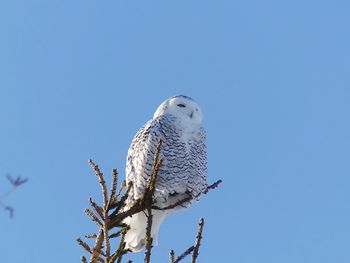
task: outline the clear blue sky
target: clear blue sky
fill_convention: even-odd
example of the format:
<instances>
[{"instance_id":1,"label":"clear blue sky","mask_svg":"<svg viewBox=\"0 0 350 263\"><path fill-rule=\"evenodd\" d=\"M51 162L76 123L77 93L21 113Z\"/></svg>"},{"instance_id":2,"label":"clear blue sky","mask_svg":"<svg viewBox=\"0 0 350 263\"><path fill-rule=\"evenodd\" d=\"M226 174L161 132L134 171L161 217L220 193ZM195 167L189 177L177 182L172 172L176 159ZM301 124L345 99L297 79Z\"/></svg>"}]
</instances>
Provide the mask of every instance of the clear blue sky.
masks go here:
<instances>
[{"instance_id":1,"label":"clear blue sky","mask_svg":"<svg viewBox=\"0 0 350 263\"><path fill-rule=\"evenodd\" d=\"M100 200L98 184L87 163L88 158L93 158L107 174L116 166L124 178L125 155L132 137L140 126L151 117L157 105L169 96L183 94L193 97L202 107L205 117L204 124L208 132L209 182L222 178L224 182L220 189L211 193L188 210L173 215L162 226L159 239L160 245L153 250L154 263L167 261L169 248L181 252L191 244L195 235L197 221L201 216L206 219L200 262L279 263L350 263L350 6L349 1L257 1L198 1L143 1L1 0L0 5L0 190L6 189L5 173L27 177L31 180L5 201L15 207L15 217L12 221L4 211L0 211L0 248L1 262L11 263L30 262L78 262L83 250L74 243L76 237L92 231L95 227L82 212L90 195Z\"/></svg>"}]
</instances>

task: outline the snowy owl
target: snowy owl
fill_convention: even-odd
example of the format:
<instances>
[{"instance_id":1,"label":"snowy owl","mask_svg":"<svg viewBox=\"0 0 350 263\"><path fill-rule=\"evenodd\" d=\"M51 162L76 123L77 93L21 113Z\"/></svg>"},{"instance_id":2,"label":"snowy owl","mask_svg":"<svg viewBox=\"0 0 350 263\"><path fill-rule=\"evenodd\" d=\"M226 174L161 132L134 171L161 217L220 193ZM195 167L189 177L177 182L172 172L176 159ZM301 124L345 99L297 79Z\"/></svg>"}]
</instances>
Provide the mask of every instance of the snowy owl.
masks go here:
<instances>
[{"instance_id":1,"label":"snowy owl","mask_svg":"<svg viewBox=\"0 0 350 263\"><path fill-rule=\"evenodd\" d=\"M207 165L206 142L205 130L202 126L202 113L197 103L192 99L186 96L181 95L172 97L166 100L158 107L153 116L137 133L133 139L127 155L126 172L126 179L127 183L132 182L132 186L127 203L127 209L131 206L135 200L142 198L147 186L147 178L151 175L152 164L157 142L160 138L162 141L162 145L160 150L159 159L162 159L162 164L159 170L155 186L154 201L156 206L163 208L189 197L196 200L206 188ZM128 218L124 221L130 228L125 237L126 249L136 252L142 249L145 244L145 231L147 219L144 212L140 212ZM183 206L165 210L158 210L152 209L153 221L151 235L153 239L153 245L157 245L157 236L160 225L167 215L173 211L183 208Z\"/></svg>"}]
</instances>

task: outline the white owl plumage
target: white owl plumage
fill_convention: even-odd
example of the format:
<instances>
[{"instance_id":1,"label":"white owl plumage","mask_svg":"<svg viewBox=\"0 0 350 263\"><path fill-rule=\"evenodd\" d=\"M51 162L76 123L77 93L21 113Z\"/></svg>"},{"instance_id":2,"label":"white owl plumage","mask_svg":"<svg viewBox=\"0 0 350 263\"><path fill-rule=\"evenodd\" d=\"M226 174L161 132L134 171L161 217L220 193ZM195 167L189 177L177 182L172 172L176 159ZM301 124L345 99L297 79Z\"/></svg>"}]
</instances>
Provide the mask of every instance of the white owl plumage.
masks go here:
<instances>
[{"instance_id":1,"label":"white owl plumage","mask_svg":"<svg viewBox=\"0 0 350 263\"><path fill-rule=\"evenodd\" d=\"M154 114L153 118L146 123L135 135L128 151L126 167L126 179L127 183L132 182L133 185L127 201L127 208L131 207L135 200L142 198L147 186L147 179L150 175L157 142L160 138L163 143L160 151L159 158L162 159L162 164L158 172L154 195L154 201L158 207L163 208L175 203L187 197L197 199L206 188L207 166L206 141L205 129L202 126L202 113L197 103L192 99L186 96L181 95L172 97L164 101L158 108ZM131 227L125 237L126 248L134 252L141 250L144 247L145 231L147 219L144 212L140 212L128 218L123 221ZM160 225L167 215L172 212L183 208L183 206L166 210L158 210L152 209L153 218L152 231L153 245L157 245L157 236Z\"/></svg>"}]
</instances>

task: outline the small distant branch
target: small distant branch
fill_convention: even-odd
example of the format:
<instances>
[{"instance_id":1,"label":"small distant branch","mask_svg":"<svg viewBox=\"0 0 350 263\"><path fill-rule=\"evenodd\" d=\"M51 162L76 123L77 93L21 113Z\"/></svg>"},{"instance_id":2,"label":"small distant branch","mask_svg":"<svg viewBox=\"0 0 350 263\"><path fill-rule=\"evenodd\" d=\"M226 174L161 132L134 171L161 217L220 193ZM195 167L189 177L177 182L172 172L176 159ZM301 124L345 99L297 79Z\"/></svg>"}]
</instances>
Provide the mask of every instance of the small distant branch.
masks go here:
<instances>
[{"instance_id":1,"label":"small distant branch","mask_svg":"<svg viewBox=\"0 0 350 263\"><path fill-rule=\"evenodd\" d=\"M19 176L16 178L12 178L9 174L5 176L7 177L7 178L11 184L15 187L16 187L23 184L27 182L28 180L27 178L23 179Z\"/></svg>"},{"instance_id":2,"label":"small distant branch","mask_svg":"<svg viewBox=\"0 0 350 263\"><path fill-rule=\"evenodd\" d=\"M14 208L11 206L7 205L2 201L7 197L18 187L23 184L27 182L28 180L29 179L25 178L24 179L19 176L15 178L14 178L10 175L6 175L7 180L10 182L11 186L11 188L7 191L3 193L0 193L0 206L2 206L6 212L7 210L11 219L12 218L14 214Z\"/></svg>"}]
</instances>

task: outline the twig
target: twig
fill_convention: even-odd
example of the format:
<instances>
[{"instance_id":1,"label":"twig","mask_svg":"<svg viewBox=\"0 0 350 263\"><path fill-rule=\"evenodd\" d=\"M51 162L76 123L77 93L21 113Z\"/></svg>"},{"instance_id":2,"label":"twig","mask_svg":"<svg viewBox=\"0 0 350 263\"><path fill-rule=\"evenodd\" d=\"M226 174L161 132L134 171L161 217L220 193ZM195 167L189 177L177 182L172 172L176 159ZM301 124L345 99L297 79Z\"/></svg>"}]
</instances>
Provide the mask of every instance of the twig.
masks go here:
<instances>
[{"instance_id":1,"label":"twig","mask_svg":"<svg viewBox=\"0 0 350 263\"><path fill-rule=\"evenodd\" d=\"M103 225L102 223L92 211L87 208L85 208L84 211L86 215L100 227L104 226Z\"/></svg>"},{"instance_id":2,"label":"twig","mask_svg":"<svg viewBox=\"0 0 350 263\"><path fill-rule=\"evenodd\" d=\"M132 182L129 182L127 189L124 195L121 197L119 201L114 204L113 206L115 209L110 216L110 218L111 218L115 215L119 213L126 204L126 200L127 200L132 187Z\"/></svg>"},{"instance_id":3,"label":"twig","mask_svg":"<svg viewBox=\"0 0 350 263\"><path fill-rule=\"evenodd\" d=\"M13 218L14 214L14 208L5 204L1 201L1 198L0 201L0 206L4 208L4 210L9 212L10 219L11 218Z\"/></svg>"},{"instance_id":4,"label":"twig","mask_svg":"<svg viewBox=\"0 0 350 263\"><path fill-rule=\"evenodd\" d=\"M206 194L211 190L217 188L220 183L222 183L222 181L221 179L208 186L207 187L204 191L193 197L191 196L185 197L185 198L180 200L173 204L165 207L152 206L153 209L160 210L166 210L175 208L179 206L181 206L185 203L189 202L196 199L202 194Z\"/></svg>"},{"instance_id":5,"label":"twig","mask_svg":"<svg viewBox=\"0 0 350 263\"><path fill-rule=\"evenodd\" d=\"M108 215L106 212L105 216L106 215L105 221L103 227L104 234L105 250L106 258L106 262L109 262L110 256L110 245L108 233Z\"/></svg>"},{"instance_id":6,"label":"twig","mask_svg":"<svg viewBox=\"0 0 350 263\"><path fill-rule=\"evenodd\" d=\"M13 219L14 212L14 208L11 206L5 204L1 201L4 199L8 196L19 186L27 182L28 180L27 178L23 179L19 176L15 178L11 177L11 175L7 174L9 175L6 175L7 180L9 181L12 187L7 191L3 193L0 193L0 206L4 208L4 210L8 211L11 219L12 217Z\"/></svg>"},{"instance_id":7,"label":"twig","mask_svg":"<svg viewBox=\"0 0 350 263\"><path fill-rule=\"evenodd\" d=\"M111 257L110 262L115 262L116 259L117 261L117 263L121 263L122 257L126 252L125 249L125 236L128 230L128 227L124 227L121 231L121 238L118 247L116 251Z\"/></svg>"},{"instance_id":8,"label":"twig","mask_svg":"<svg viewBox=\"0 0 350 263\"><path fill-rule=\"evenodd\" d=\"M204 224L204 219L202 218L199 220L197 233L195 243L193 246L191 246L173 261L173 263L177 263L179 262L187 256L191 254L192 252L192 256L191 263L195 263L198 256L198 254L200 243L202 237L202 233ZM172 250L171 252L173 252Z\"/></svg>"},{"instance_id":9,"label":"twig","mask_svg":"<svg viewBox=\"0 0 350 263\"><path fill-rule=\"evenodd\" d=\"M100 253L101 255L101 250L104 238L103 232L101 229L96 239L95 245L94 246L91 251L92 251L92 253L90 259L90 263L97 263L99 261Z\"/></svg>"},{"instance_id":10,"label":"twig","mask_svg":"<svg viewBox=\"0 0 350 263\"><path fill-rule=\"evenodd\" d=\"M144 263L149 263L150 261L151 253L153 238L151 237L151 233L153 218L151 206L150 205L147 209L147 216L146 214L147 220L146 232L145 245L145 254Z\"/></svg>"},{"instance_id":11,"label":"twig","mask_svg":"<svg viewBox=\"0 0 350 263\"><path fill-rule=\"evenodd\" d=\"M104 219L104 212L103 208L98 205L93 201L91 197L89 198L89 202L91 206L94 210L100 217L102 219Z\"/></svg>"},{"instance_id":12,"label":"twig","mask_svg":"<svg viewBox=\"0 0 350 263\"><path fill-rule=\"evenodd\" d=\"M175 263L175 254L174 250L170 250L169 255L170 259L170 263Z\"/></svg>"},{"instance_id":13,"label":"twig","mask_svg":"<svg viewBox=\"0 0 350 263\"><path fill-rule=\"evenodd\" d=\"M191 263L195 263L198 256L199 249L200 245L200 242L202 238L202 233L204 224L204 220L202 217L199 221L198 226L198 230L194 246L193 254L192 255Z\"/></svg>"},{"instance_id":14,"label":"twig","mask_svg":"<svg viewBox=\"0 0 350 263\"><path fill-rule=\"evenodd\" d=\"M121 230L117 232L109 235L109 239L115 238L120 236L122 234L122 230Z\"/></svg>"},{"instance_id":15,"label":"twig","mask_svg":"<svg viewBox=\"0 0 350 263\"><path fill-rule=\"evenodd\" d=\"M205 191L202 193L207 194L209 190L214 189L218 187L221 182L222 184L222 180L220 179L218 180L212 184L208 186L207 187Z\"/></svg>"},{"instance_id":16,"label":"twig","mask_svg":"<svg viewBox=\"0 0 350 263\"><path fill-rule=\"evenodd\" d=\"M14 179L15 178L12 178L9 174L5 176L7 177L7 178L11 184L15 187L16 187L27 182L28 180L27 178L23 179L19 176Z\"/></svg>"},{"instance_id":17,"label":"twig","mask_svg":"<svg viewBox=\"0 0 350 263\"><path fill-rule=\"evenodd\" d=\"M117 194L116 194L114 198L118 198L121 194L123 190L123 189L127 187L126 184L126 180L123 180L120 185L120 187Z\"/></svg>"},{"instance_id":18,"label":"twig","mask_svg":"<svg viewBox=\"0 0 350 263\"><path fill-rule=\"evenodd\" d=\"M85 238L96 238L97 236L97 234L95 233L89 233L91 234L87 234L86 233Z\"/></svg>"},{"instance_id":19,"label":"twig","mask_svg":"<svg viewBox=\"0 0 350 263\"><path fill-rule=\"evenodd\" d=\"M104 179L103 174L100 170L98 165L96 165L90 158L88 161L90 165L93 169L95 172L95 173L99 180L99 183L101 187L103 198L103 203L106 204L108 203L108 199L106 183Z\"/></svg>"},{"instance_id":20,"label":"twig","mask_svg":"<svg viewBox=\"0 0 350 263\"><path fill-rule=\"evenodd\" d=\"M90 248L88 244L83 241L79 238L76 239L76 240L80 246L81 246L87 251L91 254L92 254L91 248Z\"/></svg>"},{"instance_id":21,"label":"twig","mask_svg":"<svg viewBox=\"0 0 350 263\"><path fill-rule=\"evenodd\" d=\"M190 247L179 256L178 256L174 262L174 263L178 263L179 262L187 256L194 250L194 246L192 246Z\"/></svg>"},{"instance_id":22,"label":"twig","mask_svg":"<svg viewBox=\"0 0 350 263\"><path fill-rule=\"evenodd\" d=\"M153 239L151 235L151 232L153 220L152 210L153 196L155 188L155 184L157 179L157 175L162 162L162 160L159 160L160 146L161 148L162 141L158 140L155 152L154 157L151 175L148 179L147 188L144 195L143 199L145 206L146 204L147 216L146 236L145 239L145 254L144 263L149 263L150 261L152 245Z\"/></svg>"},{"instance_id":23,"label":"twig","mask_svg":"<svg viewBox=\"0 0 350 263\"><path fill-rule=\"evenodd\" d=\"M118 178L118 173L116 169L113 169L112 172L112 180L110 190L110 194L108 200L108 206L107 204L108 210L110 206L114 200L115 195L116 191L117 184Z\"/></svg>"}]
</instances>

